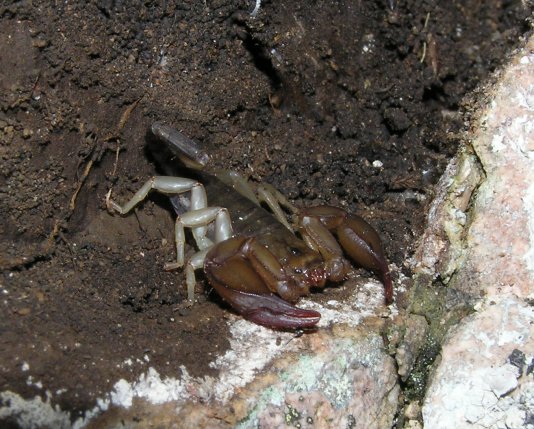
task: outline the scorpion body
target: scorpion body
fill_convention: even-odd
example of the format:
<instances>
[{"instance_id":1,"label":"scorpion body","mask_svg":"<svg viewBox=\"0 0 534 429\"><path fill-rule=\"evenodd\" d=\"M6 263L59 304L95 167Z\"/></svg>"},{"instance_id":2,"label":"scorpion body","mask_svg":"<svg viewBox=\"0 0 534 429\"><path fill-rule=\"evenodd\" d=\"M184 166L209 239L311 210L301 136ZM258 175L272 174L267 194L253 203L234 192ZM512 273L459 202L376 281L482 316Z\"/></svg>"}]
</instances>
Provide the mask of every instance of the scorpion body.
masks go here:
<instances>
[{"instance_id":1,"label":"scorpion body","mask_svg":"<svg viewBox=\"0 0 534 429\"><path fill-rule=\"evenodd\" d=\"M358 264L377 273L384 283L386 304L392 302L392 284L388 267L378 234L365 220L336 207L320 206L298 210L270 185L259 185L256 192L236 173L209 169L209 157L198 145L172 128L157 123L152 126L152 133L170 149L185 166L193 170L194 180L170 176L157 176L152 178L122 207L107 197L108 209L124 214L145 198L152 188L168 194L177 215L175 234L177 259L175 263L167 264L167 268L185 267L189 300L194 301L195 270L203 268L210 283L221 297L247 319L266 326L285 329L299 329L313 327L320 319L319 312L299 308L293 305L302 296L308 294L311 288L323 288L328 281L338 282L344 279L352 268L345 255ZM184 254L184 227L191 228L199 251L186 262ZM283 208L292 214L294 224L290 226ZM260 203L265 203L272 211L265 210ZM230 214L225 207L231 207Z\"/></svg>"}]
</instances>

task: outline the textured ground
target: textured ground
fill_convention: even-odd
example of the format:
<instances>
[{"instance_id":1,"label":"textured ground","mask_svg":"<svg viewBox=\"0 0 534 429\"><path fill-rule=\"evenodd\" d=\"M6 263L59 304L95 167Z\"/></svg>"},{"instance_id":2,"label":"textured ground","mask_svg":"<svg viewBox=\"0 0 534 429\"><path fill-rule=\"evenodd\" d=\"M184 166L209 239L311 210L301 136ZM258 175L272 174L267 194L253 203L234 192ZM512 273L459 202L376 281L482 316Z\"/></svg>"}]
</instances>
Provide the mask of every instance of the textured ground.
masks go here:
<instances>
[{"instance_id":1,"label":"textured ground","mask_svg":"<svg viewBox=\"0 0 534 429\"><path fill-rule=\"evenodd\" d=\"M270 181L298 205L311 205L323 202L340 205L367 218L381 233L396 279L410 285L410 264L405 264L424 228L425 212L435 184L458 145L458 134L465 126L459 101L501 63L526 29L524 10L518 2L442 1L374 2L264 2L256 17L249 16L254 5L237 1L144 3L135 7L126 2L4 2L0 7L0 161L0 269L1 317L0 322L0 389L27 399L39 395L77 418L108 394L119 379L134 381L150 366L165 378L180 375L184 366L192 377L219 376L212 364L231 345L227 310L202 282L197 289L202 300L191 310L184 308L183 275L162 271L163 263L172 259L172 216L167 200L154 195L133 214L124 218L110 216L104 209L104 196L112 186L116 198L125 199L160 168L146 150L146 133L153 120L165 121L208 146L218 166L234 168L255 181ZM343 302L353 296L344 286L310 297L314 303ZM397 304L406 307L400 292Z\"/></svg>"}]
</instances>

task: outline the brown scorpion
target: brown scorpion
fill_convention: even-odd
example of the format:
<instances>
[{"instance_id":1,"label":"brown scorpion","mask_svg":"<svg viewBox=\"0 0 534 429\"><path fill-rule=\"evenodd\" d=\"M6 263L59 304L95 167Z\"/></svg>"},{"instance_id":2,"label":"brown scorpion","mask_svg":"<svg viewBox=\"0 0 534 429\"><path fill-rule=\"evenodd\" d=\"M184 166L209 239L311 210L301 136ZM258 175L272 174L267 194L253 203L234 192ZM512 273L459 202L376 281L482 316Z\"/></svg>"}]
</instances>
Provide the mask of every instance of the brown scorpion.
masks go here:
<instances>
[{"instance_id":1,"label":"brown scorpion","mask_svg":"<svg viewBox=\"0 0 534 429\"><path fill-rule=\"evenodd\" d=\"M323 288L327 282L341 282L352 269L347 257L355 263L376 273L384 284L386 305L393 301L393 285L378 233L363 219L339 208L327 205L297 209L271 185L260 185L255 192L245 179L233 172L212 170L208 167L210 159L200 146L172 128L156 122L151 129L153 135L168 146L185 167L193 170L195 179L170 176L155 176L149 179L123 207L112 200L109 192L106 201L108 210L126 214L154 189L169 196L177 215L175 224L176 262L166 264L166 269L185 267L188 299L194 302L195 270L203 268L210 283L216 291L233 309L252 322L273 328L288 329L312 328L322 317L316 311L299 308L294 305L301 296L309 294L310 288ZM185 241L184 228L190 228L198 248L197 252L186 261L184 253ZM284 210L292 214L294 228L289 224ZM225 207L231 207L232 218ZM261 204L267 205L271 211L264 209Z\"/></svg>"}]
</instances>

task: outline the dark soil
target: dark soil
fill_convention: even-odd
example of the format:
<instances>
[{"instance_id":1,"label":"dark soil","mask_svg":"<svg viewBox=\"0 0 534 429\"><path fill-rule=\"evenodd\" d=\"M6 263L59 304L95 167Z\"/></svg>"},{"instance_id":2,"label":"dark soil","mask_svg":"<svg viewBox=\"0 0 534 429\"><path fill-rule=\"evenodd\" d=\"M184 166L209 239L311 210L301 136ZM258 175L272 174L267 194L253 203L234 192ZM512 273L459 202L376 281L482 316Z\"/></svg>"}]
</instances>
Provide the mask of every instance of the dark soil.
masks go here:
<instances>
[{"instance_id":1,"label":"dark soil","mask_svg":"<svg viewBox=\"0 0 534 429\"><path fill-rule=\"evenodd\" d=\"M404 265L421 233L433 186L457 147L464 126L461 98L492 73L527 29L520 1L381 0L373 1L263 1L258 16L251 18L254 1L127 2L116 0L61 2L7 0L0 5L0 217L1 318L0 323L0 391L10 390L27 397L53 391L53 403L76 413L92 407L121 377L131 381L146 368L146 360L164 376L177 376L183 364L194 377L212 373L208 363L227 347L225 318L230 313L200 283L198 293L205 298L191 309L184 307L185 290L182 272L164 272L163 264L173 259L173 215L165 198L154 194L130 216L111 216L105 209L105 195L112 186L115 198L125 202L158 167L146 149L148 128L156 120L172 125L210 149L217 166L235 169L253 180L270 182L299 206L333 203L366 217L381 234L395 277L412 275Z\"/></svg>"}]
</instances>

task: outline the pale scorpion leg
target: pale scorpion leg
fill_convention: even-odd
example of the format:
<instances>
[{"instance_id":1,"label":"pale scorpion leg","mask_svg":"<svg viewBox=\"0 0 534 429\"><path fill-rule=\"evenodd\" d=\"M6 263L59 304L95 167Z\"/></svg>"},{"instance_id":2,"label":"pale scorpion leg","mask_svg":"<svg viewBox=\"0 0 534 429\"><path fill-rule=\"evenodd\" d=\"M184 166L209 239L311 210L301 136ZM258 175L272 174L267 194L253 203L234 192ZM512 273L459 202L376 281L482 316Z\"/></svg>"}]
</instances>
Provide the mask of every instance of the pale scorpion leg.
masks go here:
<instances>
[{"instance_id":1,"label":"pale scorpion leg","mask_svg":"<svg viewBox=\"0 0 534 429\"><path fill-rule=\"evenodd\" d=\"M192 179L167 176L154 176L147 181L134 195L129 201L122 206L110 199L109 194L106 203L109 211L115 210L123 215L129 212L139 203L145 199L149 192L153 189L168 195L176 195L191 191L191 209L194 211L206 208L207 204L207 199L205 190L203 185ZM210 247L213 243L206 235L207 231L206 224L192 227L192 232L199 249L204 249ZM177 218L177 223L175 227L175 234L176 250L177 254L175 263L166 264L165 269L171 269L183 266L184 262L184 251L183 244L179 244L180 233L178 223L179 218Z\"/></svg>"},{"instance_id":2,"label":"pale scorpion leg","mask_svg":"<svg viewBox=\"0 0 534 429\"><path fill-rule=\"evenodd\" d=\"M195 271L203 267L206 256L210 248L207 248L194 254L187 262L185 266L186 283L187 287L188 299L190 302L194 302L194 292L196 284L196 280Z\"/></svg>"},{"instance_id":3,"label":"pale scorpion leg","mask_svg":"<svg viewBox=\"0 0 534 429\"><path fill-rule=\"evenodd\" d=\"M271 185L266 183L259 185L255 193L249 182L238 173L233 171L217 171L216 176L224 183L231 187L254 203L259 206L262 201L269 207L276 219L292 232L295 232L289 223L282 207L286 209L292 214L296 214L299 210L289 202L284 195Z\"/></svg>"},{"instance_id":4,"label":"pale scorpion leg","mask_svg":"<svg viewBox=\"0 0 534 429\"><path fill-rule=\"evenodd\" d=\"M221 170L215 171L215 176L224 183L234 189L239 193L244 196L258 206L260 206L260 203L254 191L247 180L237 172L233 171Z\"/></svg>"},{"instance_id":5,"label":"pale scorpion leg","mask_svg":"<svg viewBox=\"0 0 534 429\"><path fill-rule=\"evenodd\" d=\"M182 260L177 260L176 266L181 267L184 263L184 256L185 240L184 227L188 227L193 229L202 226L206 226L215 220L215 242L218 243L231 237L233 234L230 217L228 212L225 208L219 207L208 207L201 209L187 212L177 217L175 230L176 236L177 249L180 249L176 256ZM202 249L190 258L185 267L187 291L188 291L188 301L194 301L194 291L196 283L195 270L203 266L205 257L211 246Z\"/></svg>"},{"instance_id":6,"label":"pale scorpion leg","mask_svg":"<svg viewBox=\"0 0 534 429\"><path fill-rule=\"evenodd\" d=\"M289 202L283 194L270 184L265 183L260 185L259 185L257 190L258 198L261 202L265 202L279 222L292 232L294 232L294 230L287 221L287 218L282 209L282 207L287 209L292 214L298 213L298 209Z\"/></svg>"}]
</instances>

